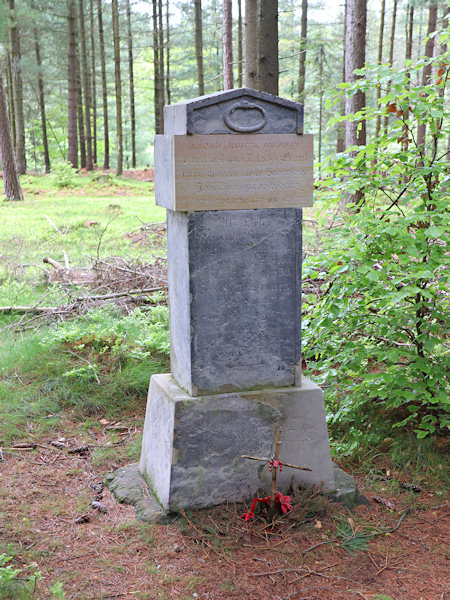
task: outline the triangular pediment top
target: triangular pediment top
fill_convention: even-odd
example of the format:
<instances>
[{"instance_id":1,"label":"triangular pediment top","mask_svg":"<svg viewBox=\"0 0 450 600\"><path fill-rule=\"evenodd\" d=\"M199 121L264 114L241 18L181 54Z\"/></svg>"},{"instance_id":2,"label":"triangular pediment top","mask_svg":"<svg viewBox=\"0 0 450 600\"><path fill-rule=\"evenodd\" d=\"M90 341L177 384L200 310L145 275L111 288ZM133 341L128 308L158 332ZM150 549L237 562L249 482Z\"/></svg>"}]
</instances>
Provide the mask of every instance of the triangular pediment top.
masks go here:
<instances>
[{"instance_id":1,"label":"triangular pediment top","mask_svg":"<svg viewBox=\"0 0 450 600\"><path fill-rule=\"evenodd\" d=\"M262 100L268 103L279 105L299 111L304 106L300 103L273 95L266 92L255 90L251 88L244 87L230 90L216 92L195 98L178 102L171 106L179 106L184 105L193 109L220 103L229 100L248 97Z\"/></svg>"}]
</instances>

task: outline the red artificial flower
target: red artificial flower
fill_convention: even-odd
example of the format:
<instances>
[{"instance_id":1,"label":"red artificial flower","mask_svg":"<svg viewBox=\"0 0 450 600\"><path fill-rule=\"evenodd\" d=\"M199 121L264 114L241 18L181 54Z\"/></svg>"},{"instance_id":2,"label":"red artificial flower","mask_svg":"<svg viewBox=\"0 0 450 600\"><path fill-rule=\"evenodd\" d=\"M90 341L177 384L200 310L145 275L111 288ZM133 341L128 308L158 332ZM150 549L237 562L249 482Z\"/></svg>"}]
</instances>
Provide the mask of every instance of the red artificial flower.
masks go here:
<instances>
[{"instance_id":1,"label":"red artificial flower","mask_svg":"<svg viewBox=\"0 0 450 600\"><path fill-rule=\"evenodd\" d=\"M275 500L279 503L282 511L285 515L288 511L292 510L292 506L290 503L290 496L284 496L280 493L282 492L278 492L277 491Z\"/></svg>"}]
</instances>

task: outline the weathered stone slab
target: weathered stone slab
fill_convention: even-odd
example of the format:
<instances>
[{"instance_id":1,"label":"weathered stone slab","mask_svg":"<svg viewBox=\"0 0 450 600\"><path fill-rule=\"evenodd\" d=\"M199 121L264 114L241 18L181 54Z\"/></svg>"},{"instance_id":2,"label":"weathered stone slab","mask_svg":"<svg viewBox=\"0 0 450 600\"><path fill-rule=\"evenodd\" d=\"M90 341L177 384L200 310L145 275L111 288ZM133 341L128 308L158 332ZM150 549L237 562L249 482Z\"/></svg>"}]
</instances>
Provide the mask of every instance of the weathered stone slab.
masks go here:
<instances>
[{"instance_id":1,"label":"weathered stone slab","mask_svg":"<svg viewBox=\"0 0 450 600\"><path fill-rule=\"evenodd\" d=\"M174 504L181 507L207 507L229 499L239 501L248 496L248 489L256 490L260 484L255 465L241 459L241 455L249 450L256 453L270 453L274 428L279 423L281 415L277 409L256 398L250 402L239 394L216 395L205 397L192 397L182 390L169 375L154 375L151 379L144 430L140 469L164 509L169 510Z\"/></svg>"},{"instance_id":2,"label":"weathered stone slab","mask_svg":"<svg viewBox=\"0 0 450 600\"><path fill-rule=\"evenodd\" d=\"M282 208L312 206L313 192L313 135L279 134L261 135L243 134L238 137L225 134L218 135L155 136L155 184L157 204L176 211L234 210L264 208Z\"/></svg>"},{"instance_id":3,"label":"weathered stone slab","mask_svg":"<svg viewBox=\"0 0 450 600\"><path fill-rule=\"evenodd\" d=\"M282 429L282 454L286 461L312 468L313 472L286 470L281 473L279 488L294 479L298 485L307 486L312 484L321 485L324 490L333 489L334 483L322 399L319 388L305 379L302 387L223 394L199 397L192 397L182 390L169 375L156 375L151 378L140 465L140 470L164 509L169 511L172 505L183 507L206 507L228 500L242 500L262 486L259 463L241 458L242 454L270 457L278 428Z\"/></svg>"},{"instance_id":4,"label":"weathered stone slab","mask_svg":"<svg viewBox=\"0 0 450 600\"><path fill-rule=\"evenodd\" d=\"M257 211L218 211L187 213L168 211L168 254L170 301L171 369L176 381L192 395L247 389L295 385L294 370L300 359L301 305L301 209L262 209Z\"/></svg>"}]
</instances>

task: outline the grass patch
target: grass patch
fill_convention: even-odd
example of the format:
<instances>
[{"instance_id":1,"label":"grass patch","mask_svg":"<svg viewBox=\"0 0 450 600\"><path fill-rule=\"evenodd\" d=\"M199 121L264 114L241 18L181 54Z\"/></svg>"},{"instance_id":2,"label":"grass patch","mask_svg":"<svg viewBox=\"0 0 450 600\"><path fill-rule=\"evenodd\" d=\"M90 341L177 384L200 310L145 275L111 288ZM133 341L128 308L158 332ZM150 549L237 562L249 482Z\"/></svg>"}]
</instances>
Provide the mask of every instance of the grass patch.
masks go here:
<instances>
[{"instance_id":1,"label":"grass patch","mask_svg":"<svg viewBox=\"0 0 450 600\"><path fill-rule=\"evenodd\" d=\"M77 321L67 322L32 333L23 334L19 340L14 335L4 336L0 344L3 361L0 370L0 419L3 424L2 435L5 442L21 438L30 433L38 436L55 426L64 410L72 409L76 418L84 419L88 416L101 414L109 418L119 418L126 411L145 401L150 376L155 373L168 371L168 312L166 307L154 307L149 313L138 310L125 317L114 306L91 311ZM135 454L137 448L133 448L130 453Z\"/></svg>"}]
</instances>

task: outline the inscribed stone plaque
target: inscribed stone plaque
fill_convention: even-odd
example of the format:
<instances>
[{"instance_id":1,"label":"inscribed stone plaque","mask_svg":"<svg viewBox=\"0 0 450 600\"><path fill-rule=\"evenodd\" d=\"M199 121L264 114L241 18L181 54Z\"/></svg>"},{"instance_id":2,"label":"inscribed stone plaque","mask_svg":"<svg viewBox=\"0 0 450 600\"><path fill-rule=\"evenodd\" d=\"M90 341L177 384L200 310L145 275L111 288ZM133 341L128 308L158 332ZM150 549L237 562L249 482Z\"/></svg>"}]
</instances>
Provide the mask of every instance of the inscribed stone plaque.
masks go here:
<instances>
[{"instance_id":1,"label":"inscribed stone plaque","mask_svg":"<svg viewBox=\"0 0 450 600\"><path fill-rule=\"evenodd\" d=\"M156 204L179 211L229 210L267 208L291 208L312 206L313 190L313 136L290 134L242 134L238 136L219 135L156 136L155 157L159 157L155 164Z\"/></svg>"}]
</instances>

